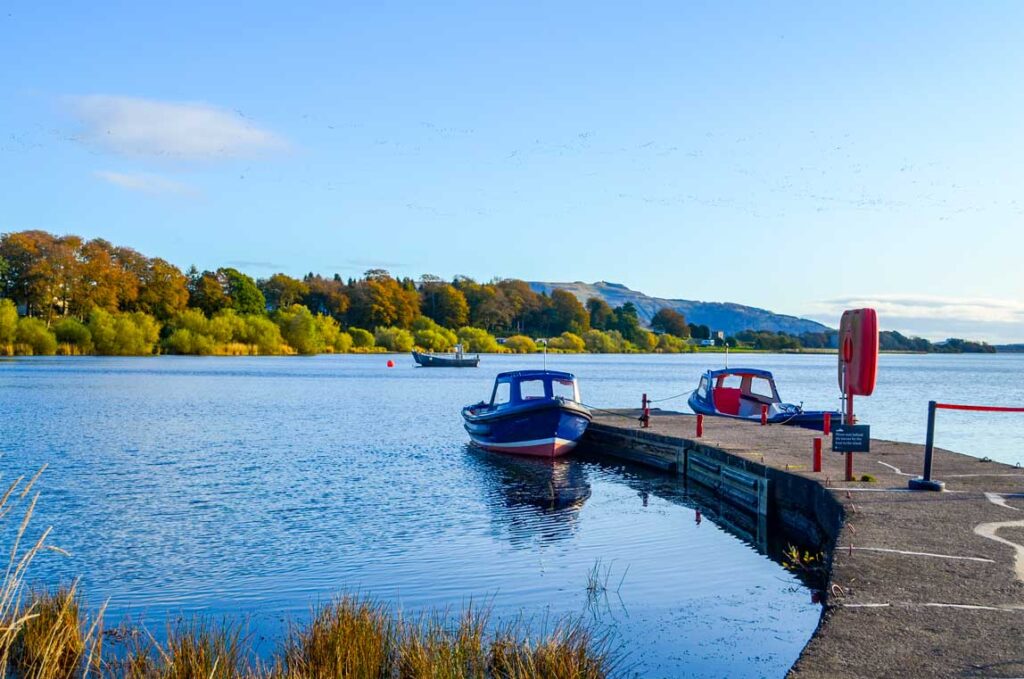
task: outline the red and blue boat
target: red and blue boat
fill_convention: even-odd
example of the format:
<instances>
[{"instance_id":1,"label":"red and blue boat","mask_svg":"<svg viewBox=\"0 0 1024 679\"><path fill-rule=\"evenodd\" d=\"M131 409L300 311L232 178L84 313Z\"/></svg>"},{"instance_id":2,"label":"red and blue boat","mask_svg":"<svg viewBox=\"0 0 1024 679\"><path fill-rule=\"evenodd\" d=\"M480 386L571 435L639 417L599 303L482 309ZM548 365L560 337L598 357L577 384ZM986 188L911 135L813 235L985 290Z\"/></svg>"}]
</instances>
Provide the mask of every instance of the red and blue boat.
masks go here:
<instances>
[{"instance_id":1,"label":"red and blue boat","mask_svg":"<svg viewBox=\"0 0 1024 679\"><path fill-rule=\"evenodd\" d=\"M566 454L574 448L582 437L592 418L590 411L579 402L579 388L575 376L567 372L543 370L502 372L496 377L490 400L463 408L464 425L474 445L491 451L551 458Z\"/></svg>"},{"instance_id":2,"label":"red and blue boat","mask_svg":"<svg viewBox=\"0 0 1024 679\"><path fill-rule=\"evenodd\" d=\"M766 419L768 424L785 424L823 431L825 414L830 415L837 425L840 421L840 413L836 411L805 411L802 405L781 402L771 371L749 368L709 370L701 378L698 388L690 395L688 402L691 409L697 414L726 417L761 422L763 408L766 409Z\"/></svg>"}]
</instances>

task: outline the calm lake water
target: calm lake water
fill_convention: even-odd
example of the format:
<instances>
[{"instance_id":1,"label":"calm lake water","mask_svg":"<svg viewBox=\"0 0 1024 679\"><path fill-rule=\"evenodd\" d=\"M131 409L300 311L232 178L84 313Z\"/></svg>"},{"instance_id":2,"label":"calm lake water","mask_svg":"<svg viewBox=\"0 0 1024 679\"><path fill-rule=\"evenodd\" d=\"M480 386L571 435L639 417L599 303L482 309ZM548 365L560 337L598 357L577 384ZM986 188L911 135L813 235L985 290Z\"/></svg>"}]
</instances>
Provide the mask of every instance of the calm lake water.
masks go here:
<instances>
[{"instance_id":1,"label":"calm lake water","mask_svg":"<svg viewBox=\"0 0 1024 679\"><path fill-rule=\"evenodd\" d=\"M110 600L110 619L130 614L155 627L179 612L246 617L258 633L275 634L287 620L302 620L312 605L341 592L360 592L412 611L487 602L498 619L584 616L615 635L639 676L783 676L818 623L819 610L802 584L710 512L699 525L695 520L695 503L673 479L636 468L579 458L550 466L468 449L458 409L486 397L497 371L541 366L541 357L485 357L477 370L416 370L407 356L386 370L384 356L325 356L309 358L37 358L0 361L0 470L7 479L48 463L36 526L55 525L55 541L72 556L48 555L35 564L34 578L49 584L79 576L92 604ZM923 440L926 400L1021 404L1023 356L884 356L877 394L857 409L877 437ZM657 399L690 390L703 370L721 366L720 355L684 356L549 356L548 367L571 370L580 377L584 402L600 407L638 406L642 391ZM1024 461L1024 417L940 414L938 444L1010 462ZM773 369L784 399L822 408L836 403L834 356L733 355L732 363ZM609 571L609 597L589 601L586 579L598 558ZM663 406L685 410L685 397Z\"/></svg>"}]
</instances>

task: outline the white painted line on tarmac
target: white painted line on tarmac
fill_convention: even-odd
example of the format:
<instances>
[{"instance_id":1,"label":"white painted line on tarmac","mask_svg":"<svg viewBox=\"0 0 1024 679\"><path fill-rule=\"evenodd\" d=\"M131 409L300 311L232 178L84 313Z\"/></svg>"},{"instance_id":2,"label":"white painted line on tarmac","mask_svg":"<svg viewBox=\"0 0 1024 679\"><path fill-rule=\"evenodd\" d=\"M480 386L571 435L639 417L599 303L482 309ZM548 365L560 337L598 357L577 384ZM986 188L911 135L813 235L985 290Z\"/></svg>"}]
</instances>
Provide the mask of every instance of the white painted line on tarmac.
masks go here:
<instances>
[{"instance_id":1,"label":"white painted line on tarmac","mask_svg":"<svg viewBox=\"0 0 1024 679\"><path fill-rule=\"evenodd\" d=\"M846 548L858 551L869 551L907 555L940 558L955 560L965 560L986 563L996 563L994 560L986 558L967 556L948 555L942 554L911 551L886 548L870 547L861 547L854 546Z\"/></svg>"},{"instance_id":2,"label":"white painted line on tarmac","mask_svg":"<svg viewBox=\"0 0 1024 679\"><path fill-rule=\"evenodd\" d=\"M1003 528L1019 528L1024 527L1024 520L1017 520L1013 521L993 522L977 524L972 532L980 536L1014 548L1014 570L1018 580L1024 581L1024 545L1009 540L999 536L997 532ZM998 493L985 493L986 498L995 505L1011 509L1016 509L1006 504L1006 495ZM1016 496L1016 494L1009 494L1009 496Z\"/></svg>"},{"instance_id":3,"label":"white painted line on tarmac","mask_svg":"<svg viewBox=\"0 0 1024 679\"><path fill-rule=\"evenodd\" d=\"M901 471L898 467L881 461L877 461L877 463L886 467L890 469L899 475L904 476L911 477L915 475L909 474Z\"/></svg>"},{"instance_id":4,"label":"white painted line on tarmac","mask_svg":"<svg viewBox=\"0 0 1024 679\"><path fill-rule=\"evenodd\" d=\"M921 603L911 602L895 602L891 603L835 603L835 607L846 608L885 608L892 607L915 608L947 608L965 610L972 610L1002 612L1024 612L1024 606L1017 605L1009 606L995 606L968 604L961 604L934 602L925 602Z\"/></svg>"}]
</instances>

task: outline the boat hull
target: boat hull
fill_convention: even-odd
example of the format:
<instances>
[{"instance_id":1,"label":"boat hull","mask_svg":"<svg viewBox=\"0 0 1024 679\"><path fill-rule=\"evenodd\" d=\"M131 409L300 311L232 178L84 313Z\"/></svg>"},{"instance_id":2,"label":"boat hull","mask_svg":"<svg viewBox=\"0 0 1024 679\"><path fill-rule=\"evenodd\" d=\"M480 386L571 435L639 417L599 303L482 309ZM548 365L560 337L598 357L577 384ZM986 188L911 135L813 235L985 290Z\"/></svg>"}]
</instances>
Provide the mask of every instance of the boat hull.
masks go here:
<instances>
[{"instance_id":1,"label":"boat hull","mask_svg":"<svg viewBox=\"0 0 1024 679\"><path fill-rule=\"evenodd\" d=\"M841 415L839 412L823 411L802 411L796 412L780 412L768 417L767 424L781 424L800 427L819 431L823 431L825 415L830 415L834 423L839 424ZM746 416L734 415L720 412L708 403L698 397L696 392L693 392L688 400L688 404L694 413L710 416L741 420L760 423L760 415Z\"/></svg>"},{"instance_id":2,"label":"boat hull","mask_svg":"<svg viewBox=\"0 0 1024 679\"><path fill-rule=\"evenodd\" d=\"M575 404L555 401L548 401L543 403L502 410L498 409L488 412L484 409L475 411L471 408L464 409L465 428L475 446L495 452L550 458L562 456L572 451L581 439L591 419L589 412Z\"/></svg>"},{"instance_id":3,"label":"boat hull","mask_svg":"<svg viewBox=\"0 0 1024 679\"><path fill-rule=\"evenodd\" d=\"M412 353L415 362L421 367L477 367L480 360L479 356L467 357L440 356L432 354L426 354L414 351Z\"/></svg>"}]
</instances>

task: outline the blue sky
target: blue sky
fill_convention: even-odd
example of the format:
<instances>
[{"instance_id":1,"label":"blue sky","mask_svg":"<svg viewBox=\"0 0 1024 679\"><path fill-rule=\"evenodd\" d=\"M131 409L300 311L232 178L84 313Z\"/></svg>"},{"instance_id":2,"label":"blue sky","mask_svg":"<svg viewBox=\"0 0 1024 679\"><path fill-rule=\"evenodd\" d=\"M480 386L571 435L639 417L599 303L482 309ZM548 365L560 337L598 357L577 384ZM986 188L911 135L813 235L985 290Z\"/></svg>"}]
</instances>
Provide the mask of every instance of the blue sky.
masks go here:
<instances>
[{"instance_id":1,"label":"blue sky","mask_svg":"<svg viewBox=\"0 0 1024 679\"><path fill-rule=\"evenodd\" d=\"M1021 194L1024 120L1024 3L697 3L301 3L79 3L59 8L15 0L0 13L0 231L35 228L103 237L186 267L236 266L255 276L313 271L353 276L378 265L400 274L620 282L653 295L744 303L836 323L842 307L873 303L885 327L940 338L951 335L1024 342L1024 198Z\"/></svg>"}]
</instances>

